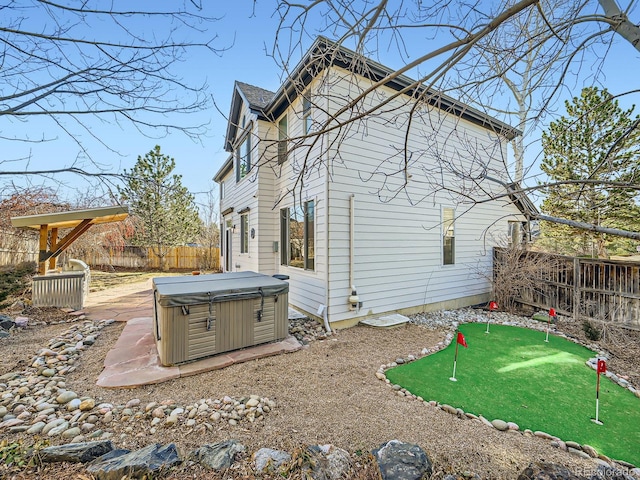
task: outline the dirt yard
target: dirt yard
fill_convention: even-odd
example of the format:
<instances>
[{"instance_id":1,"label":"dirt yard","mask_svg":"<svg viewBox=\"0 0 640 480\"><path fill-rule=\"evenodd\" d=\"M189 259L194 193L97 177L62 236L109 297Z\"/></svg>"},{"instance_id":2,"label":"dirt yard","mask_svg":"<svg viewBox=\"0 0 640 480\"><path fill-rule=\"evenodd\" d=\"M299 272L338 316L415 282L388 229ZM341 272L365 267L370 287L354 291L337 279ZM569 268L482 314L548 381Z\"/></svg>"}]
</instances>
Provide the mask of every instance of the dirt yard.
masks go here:
<instances>
[{"instance_id":1,"label":"dirt yard","mask_svg":"<svg viewBox=\"0 0 640 480\"><path fill-rule=\"evenodd\" d=\"M67 376L66 388L103 402L121 405L136 397L143 404L170 400L177 404L187 405L204 398L241 397L255 394L275 400L278 404L262 421L231 426L225 422L215 422L213 432L199 433L183 424L173 428L162 427L152 436L148 427L127 431L128 424L111 423L107 430L114 432L112 440L117 448L135 449L156 442L164 443L175 442L184 454L203 444L235 439L247 446L247 457L224 474L213 475L198 466L186 464L174 471L169 478L253 478L249 454L262 447L294 451L307 445L331 443L348 451L361 461L361 469L353 478L376 478L371 468L367 469L368 452L392 438L419 444L434 461L435 480L453 472L468 478L514 479L533 460L556 462L581 472L593 472L597 464L553 447L549 441L519 432L501 432L487 427L478 421L458 418L439 409L399 395L376 377L375 372L381 365L434 346L445 337L443 330L410 325L388 330L356 327L341 331L325 340L315 340L299 352L256 360L212 372L129 390L108 390L94 385L106 355L122 331L123 325L116 323L104 329L94 345L82 354L78 369ZM0 374L27 366L37 351L51 338L67 330L69 324L32 326L1 341ZM636 382L640 380L639 334L631 331L624 342L619 338L611 345L619 350L611 359L611 368ZM7 478L86 478L82 466L58 464L15 473ZM1 432L0 440L13 441L22 438L27 444L35 439L22 434L11 436ZM576 336L582 335L580 326L566 322L559 325ZM510 392L496 392L497 400ZM63 439L51 438L50 443L61 443Z\"/></svg>"}]
</instances>

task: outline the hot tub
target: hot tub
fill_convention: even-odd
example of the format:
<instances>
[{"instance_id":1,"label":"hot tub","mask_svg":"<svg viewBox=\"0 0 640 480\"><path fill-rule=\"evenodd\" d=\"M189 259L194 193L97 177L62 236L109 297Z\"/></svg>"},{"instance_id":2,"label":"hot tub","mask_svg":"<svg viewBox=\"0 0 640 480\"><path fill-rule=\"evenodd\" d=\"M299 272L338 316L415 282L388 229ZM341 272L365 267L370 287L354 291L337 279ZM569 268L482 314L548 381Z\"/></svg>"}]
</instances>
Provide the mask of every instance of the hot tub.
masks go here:
<instances>
[{"instance_id":1,"label":"hot tub","mask_svg":"<svg viewBox=\"0 0 640 480\"><path fill-rule=\"evenodd\" d=\"M154 335L161 363L166 366L178 364L246 347L284 339L288 333L288 283L270 276L253 272L234 272L229 273L193 276L163 277L153 278L154 310Z\"/></svg>"}]
</instances>

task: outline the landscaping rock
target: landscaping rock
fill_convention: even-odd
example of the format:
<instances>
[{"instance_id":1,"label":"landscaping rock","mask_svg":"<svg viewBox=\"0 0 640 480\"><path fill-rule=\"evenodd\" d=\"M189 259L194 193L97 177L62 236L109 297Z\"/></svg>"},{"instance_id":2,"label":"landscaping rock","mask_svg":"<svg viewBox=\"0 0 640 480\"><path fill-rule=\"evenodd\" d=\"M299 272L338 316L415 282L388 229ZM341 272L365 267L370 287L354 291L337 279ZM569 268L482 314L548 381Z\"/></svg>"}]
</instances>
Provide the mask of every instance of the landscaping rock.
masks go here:
<instances>
[{"instance_id":1,"label":"landscaping rock","mask_svg":"<svg viewBox=\"0 0 640 480\"><path fill-rule=\"evenodd\" d=\"M263 473L275 470L282 464L291 460L291 455L288 453L283 451L266 448L262 448L253 454L253 459L255 468L258 473Z\"/></svg>"},{"instance_id":2,"label":"landscaping rock","mask_svg":"<svg viewBox=\"0 0 640 480\"><path fill-rule=\"evenodd\" d=\"M78 394L75 392L70 391L72 390L67 390L56 397L56 402L57 402L62 405L68 403L72 400L76 398L78 398Z\"/></svg>"},{"instance_id":3,"label":"landscaping rock","mask_svg":"<svg viewBox=\"0 0 640 480\"><path fill-rule=\"evenodd\" d=\"M47 425L43 428L42 433L46 435L52 429L60 425L65 422L64 418L56 418L58 419L53 420L46 424Z\"/></svg>"},{"instance_id":4,"label":"landscaping rock","mask_svg":"<svg viewBox=\"0 0 640 480\"><path fill-rule=\"evenodd\" d=\"M309 465L304 466L305 470L310 470L311 477L315 480L339 480L347 477L352 467L349 453L342 449L330 444L325 445L313 445L306 448L311 455L313 462Z\"/></svg>"},{"instance_id":5,"label":"landscaping rock","mask_svg":"<svg viewBox=\"0 0 640 480\"><path fill-rule=\"evenodd\" d=\"M429 478L433 470L432 463L427 454L419 446L414 444L404 443L398 440L391 440L372 452L377 461L382 480L419 480L425 478Z\"/></svg>"},{"instance_id":6,"label":"landscaping rock","mask_svg":"<svg viewBox=\"0 0 640 480\"><path fill-rule=\"evenodd\" d=\"M439 405L442 410L448 413L455 415L458 413L456 409L456 408L446 404Z\"/></svg>"},{"instance_id":7,"label":"landscaping rock","mask_svg":"<svg viewBox=\"0 0 640 480\"><path fill-rule=\"evenodd\" d=\"M60 419L58 420L62 420L64 421L63 422L55 426L46 432L47 436L56 436L61 434L66 431L69 427L69 422L65 421L64 420L65 419ZM42 432L45 433L44 431Z\"/></svg>"},{"instance_id":8,"label":"landscaping rock","mask_svg":"<svg viewBox=\"0 0 640 480\"><path fill-rule=\"evenodd\" d=\"M62 437L65 438L69 439L73 439L80 435L82 433L79 427L72 427L62 433Z\"/></svg>"},{"instance_id":9,"label":"landscaping rock","mask_svg":"<svg viewBox=\"0 0 640 480\"><path fill-rule=\"evenodd\" d=\"M494 419L491 423L496 429L501 431L505 431L509 429L508 423L500 419Z\"/></svg>"},{"instance_id":10,"label":"landscaping rock","mask_svg":"<svg viewBox=\"0 0 640 480\"><path fill-rule=\"evenodd\" d=\"M569 446L567 442L567 450L568 452L581 458L585 458L586 459L591 458L588 454L580 449L580 450L577 449Z\"/></svg>"},{"instance_id":11,"label":"landscaping rock","mask_svg":"<svg viewBox=\"0 0 640 480\"><path fill-rule=\"evenodd\" d=\"M14 320L16 327L22 328L26 328L28 326L29 322L29 318L20 316L21 317L16 317Z\"/></svg>"},{"instance_id":12,"label":"landscaping rock","mask_svg":"<svg viewBox=\"0 0 640 480\"><path fill-rule=\"evenodd\" d=\"M598 453L594 447L584 444L586 445L582 445L582 450L588 454L591 458L596 458L598 457Z\"/></svg>"},{"instance_id":13,"label":"landscaping rock","mask_svg":"<svg viewBox=\"0 0 640 480\"><path fill-rule=\"evenodd\" d=\"M95 459L115 449L110 441L92 441L94 442L72 443L64 445L47 447L39 451L40 458L44 462L61 462L86 463Z\"/></svg>"},{"instance_id":14,"label":"landscaping rock","mask_svg":"<svg viewBox=\"0 0 640 480\"><path fill-rule=\"evenodd\" d=\"M82 400L78 407L81 411L88 411L93 409L95 405L95 400L91 398L87 398L87 399Z\"/></svg>"},{"instance_id":15,"label":"landscaping rock","mask_svg":"<svg viewBox=\"0 0 640 480\"><path fill-rule=\"evenodd\" d=\"M548 462L533 462L518 476L517 480L585 480L585 478L577 476L564 466Z\"/></svg>"},{"instance_id":16,"label":"landscaping rock","mask_svg":"<svg viewBox=\"0 0 640 480\"><path fill-rule=\"evenodd\" d=\"M32 425L27 431L28 434L37 434L41 433L43 429L46 425L45 422L41 421Z\"/></svg>"},{"instance_id":17,"label":"landscaping rock","mask_svg":"<svg viewBox=\"0 0 640 480\"><path fill-rule=\"evenodd\" d=\"M6 315L2 314L0 314L0 328L8 331L16 325L13 319L10 317Z\"/></svg>"},{"instance_id":18,"label":"landscaping rock","mask_svg":"<svg viewBox=\"0 0 640 480\"><path fill-rule=\"evenodd\" d=\"M245 451L245 447L236 440L230 440L219 443L204 445L192 452L190 457L194 459L203 465L209 468L217 471L229 468L234 462L237 456Z\"/></svg>"},{"instance_id":19,"label":"landscaping rock","mask_svg":"<svg viewBox=\"0 0 640 480\"><path fill-rule=\"evenodd\" d=\"M133 478L140 478L144 476L154 478L157 473L182 462L174 443L168 445L154 444L133 452L126 450L113 450L91 462L87 467L87 471L95 476L96 480L120 480L125 476Z\"/></svg>"}]
</instances>

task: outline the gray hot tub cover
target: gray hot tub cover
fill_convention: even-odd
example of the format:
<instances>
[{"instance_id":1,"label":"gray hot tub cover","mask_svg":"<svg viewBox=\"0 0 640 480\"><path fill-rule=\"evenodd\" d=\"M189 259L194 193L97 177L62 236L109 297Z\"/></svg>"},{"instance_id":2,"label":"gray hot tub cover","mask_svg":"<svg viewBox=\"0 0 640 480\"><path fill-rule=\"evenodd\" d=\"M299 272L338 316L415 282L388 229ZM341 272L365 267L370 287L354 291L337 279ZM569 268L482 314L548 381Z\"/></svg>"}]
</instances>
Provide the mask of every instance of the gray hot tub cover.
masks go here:
<instances>
[{"instance_id":1,"label":"gray hot tub cover","mask_svg":"<svg viewBox=\"0 0 640 480\"><path fill-rule=\"evenodd\" d=\"M154 296L160 305L164 307L170 307L253 298L264 296L271 296L288 293L289 283L266 275L249 271L217 274L173 277L158 277L153 279Z\"/></svg>"}]
</instances>

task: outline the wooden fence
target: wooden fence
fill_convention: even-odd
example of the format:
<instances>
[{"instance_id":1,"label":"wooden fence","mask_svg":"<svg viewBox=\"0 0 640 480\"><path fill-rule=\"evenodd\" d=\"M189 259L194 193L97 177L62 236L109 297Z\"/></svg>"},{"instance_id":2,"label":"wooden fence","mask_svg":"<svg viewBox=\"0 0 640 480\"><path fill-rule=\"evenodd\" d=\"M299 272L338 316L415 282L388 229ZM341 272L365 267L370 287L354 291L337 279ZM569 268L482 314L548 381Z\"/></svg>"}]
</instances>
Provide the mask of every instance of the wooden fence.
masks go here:
<instances>
[{"instance_id":1,"label":"wooden fence","mask_svg":"<svg viewBox=\"0 0 640 480\"><path fill-rule=\"evenodd\" d=\"M28 261L37 262L38 260L38 251L26 251L20 250L20 251L9 249L0 248L0 266L7 265L14 265L19 263Z\"/></svg>"},{"instance_id":2,"label":"wooden fence","mask_svg":"<svg viewBox=\"0 0 640 480\"><path fill-rule=\"evenodd\" d=\"M102 252L93 252L80 259L89 265L94 267L107 265L116 267L133 268L145 268L156 269L160 268L160 257L154 254L151 248L141 247L126 247L122 250L117 249L106 249ZM218 247L203 247L181 246L171 248L165 259L166 264L169 269L218 271L220 267L220 253Z\"/></svg>"},{"instance_id":3,"label":"wooden fence","mask_svg":"<svg viewBox=\"0 0 640 480\"><path fill-rule=\"evenodd\" d=\"M14 265L22 262L31 261L37 262L38 258L38 241L37 237L17 234L9 230L4 229L0 229L0 266L7 265Z\"/></svg>"},{"instance_id":4,"label":"wooden fence","mask_svg":"<svg viewBox=\"0 0 640 480\"><path fill-rule=\"evenodd\" d=\"M535 265L534 269L529 268L532 275L530 286L520 288L515 299L522 304L544 309L554 308L561 314L572 316L576 319L589 318L616 323L640 330L640 263L617 260L579 258L528 251L522 253L518 262L528 262ZM494 266L508 257L504 250L496 248L494 252ZM535 257L535 262L530 261Z\"/></svg>"},{"instance_id":5,"label":"wooden fence","mask_svg":"<svg viewBox=\"0 0 640 480\"><path fill-rule=\"evenodd\" d=\"M63 255L67 258L71 256L83 261L92 267L100 267L109 266L136 269L160 269L160 258L154 254L150 248L126 246L123 250L117 249L100 249L82 254L65 252ZM171 248L166 258L166 263L169 269L220 271L220 252L218 248L182 246ZM7 248L0 248L0 266L20 263L24 261L37 261L38 257L37 245L31 250L19 250ZM63 258L61 263L65 263Z\"/></svg>"}]
</instances>

